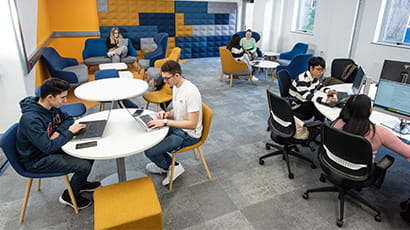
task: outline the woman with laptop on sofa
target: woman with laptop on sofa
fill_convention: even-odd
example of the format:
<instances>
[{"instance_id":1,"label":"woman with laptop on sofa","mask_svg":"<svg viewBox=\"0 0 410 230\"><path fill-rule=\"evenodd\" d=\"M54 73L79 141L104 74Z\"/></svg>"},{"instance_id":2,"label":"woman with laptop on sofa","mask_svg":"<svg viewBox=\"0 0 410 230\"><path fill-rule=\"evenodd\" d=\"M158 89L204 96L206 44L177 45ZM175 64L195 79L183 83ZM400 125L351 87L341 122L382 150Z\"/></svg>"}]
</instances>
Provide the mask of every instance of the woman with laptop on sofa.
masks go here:
<instances>
[{"instance_id":1,"label":"woman with laptop on sofa","mask_svg":"<svg viewBox=\"0 0 410 230\"><path fill-rule=\"evenodd\" d=\"M127 41L120 33L118 28L114 26L111 30L110 35L106 40L106 45L108 49L107 56L111 59L113 63L117 63L120 62L120 58L122 57L126 57L128 52L128 48L126 44L124 43L123 45L123 41Z\"/></svg>"}]
</instances>

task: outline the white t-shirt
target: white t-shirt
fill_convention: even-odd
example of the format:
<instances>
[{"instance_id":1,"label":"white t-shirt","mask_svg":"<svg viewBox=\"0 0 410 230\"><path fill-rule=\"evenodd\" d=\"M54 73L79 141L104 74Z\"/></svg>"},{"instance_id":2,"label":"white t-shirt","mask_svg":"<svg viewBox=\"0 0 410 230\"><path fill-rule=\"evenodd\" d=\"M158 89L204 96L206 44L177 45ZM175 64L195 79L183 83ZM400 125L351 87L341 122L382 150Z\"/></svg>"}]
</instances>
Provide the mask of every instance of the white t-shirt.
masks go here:
<instances>
[{"instance_id":1,"label":"white t-shirt","mask_svg":"<svg viewBox=\"0 0 410 230\"><path fill-rule=\"evenodd\" d=\"M172 102L173 100L174 118L176 120L188 120L188 112L195 112L199 111L198 123L195 129L182 129L186 132L191 136L196 138L200 138L202 133L202 102L200 93L197 87L189 81L185 79L181 86L178 88L173 86L173 97Z\"/></svg>"}]
</instances>

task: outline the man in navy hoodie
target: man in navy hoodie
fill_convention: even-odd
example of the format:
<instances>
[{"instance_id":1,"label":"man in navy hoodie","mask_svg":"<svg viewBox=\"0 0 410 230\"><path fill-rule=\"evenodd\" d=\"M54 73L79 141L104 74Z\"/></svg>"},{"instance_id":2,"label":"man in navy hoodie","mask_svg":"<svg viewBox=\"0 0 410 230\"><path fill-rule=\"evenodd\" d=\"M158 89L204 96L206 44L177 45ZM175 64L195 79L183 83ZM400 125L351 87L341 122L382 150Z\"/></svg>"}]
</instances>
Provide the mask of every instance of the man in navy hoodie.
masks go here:
<instances>
[{"instance_id":1,"label":"man in navy hoodie","mask_svg":"<svg viewBox=\"0 0 410 230\"><path fill-rule=\"evenodd\" d=\"M93 191L100 186L100 182L87 182L87 178L91 170L93 161L70 156L61 150L62 146L72 139L73 135L86 126L82 124L74 124L74 119L66 113L62 112L59 108L67 101L67 96L70 85L66 81L56 78L52 78L45 81L41 86L40 97L34 97L30 96L23 99L20 103L22 113L17 134L17 149L19 154L18 159L27 171L52 173L53 172L74 173L70 182L79 209L83 209L91 205L92 201L79 194L86 191ZM60 203L73 207L72 203L67 190L65 190L59 199Z\"/></svg>"}]
</instances>

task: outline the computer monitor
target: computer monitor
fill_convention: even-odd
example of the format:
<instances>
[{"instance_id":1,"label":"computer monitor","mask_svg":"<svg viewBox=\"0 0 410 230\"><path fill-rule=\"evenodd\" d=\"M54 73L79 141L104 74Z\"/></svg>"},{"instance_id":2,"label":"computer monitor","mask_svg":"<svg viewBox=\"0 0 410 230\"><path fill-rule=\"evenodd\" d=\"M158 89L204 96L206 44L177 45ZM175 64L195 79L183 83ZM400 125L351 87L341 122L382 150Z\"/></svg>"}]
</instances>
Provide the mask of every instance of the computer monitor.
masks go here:
<instances>
[{"instance_id":1,"label":"computer monitor","mask_svg":"<svg viewBox=\"0 0 410 230\"><path fill-rule=\"evenodd\" d=\"M410 85L399 82L380 79L379 82L373 106L375 110L395 116L406 120L410 120Z\"/></svg>"},{"instance_id":2,"label":"computer monitor","mask_svg":"<svg viewBox=\"0 0 410 230\"><path fill-rule=\"evenodd\" d=\"M358 69L358 70L354 79L354 81L352 87L353 94L359 94L360 92L361 87L363 84L365 80L365 73L362 67L360 65Z\"/></svg>"},{"instance_id":3,"label":"computer monitor","mask_svg":"<svg viewBox=\"0 0 410 230\"><path fill-rule=\"evenodd\" d=\"M410 84L410 75L409 77L410 71L410 62L397 61L393 60L384 60L384 62L381 73L380 78L380 79L393 81L400 82L408 84Z\"/></svg>"}]
</instances>

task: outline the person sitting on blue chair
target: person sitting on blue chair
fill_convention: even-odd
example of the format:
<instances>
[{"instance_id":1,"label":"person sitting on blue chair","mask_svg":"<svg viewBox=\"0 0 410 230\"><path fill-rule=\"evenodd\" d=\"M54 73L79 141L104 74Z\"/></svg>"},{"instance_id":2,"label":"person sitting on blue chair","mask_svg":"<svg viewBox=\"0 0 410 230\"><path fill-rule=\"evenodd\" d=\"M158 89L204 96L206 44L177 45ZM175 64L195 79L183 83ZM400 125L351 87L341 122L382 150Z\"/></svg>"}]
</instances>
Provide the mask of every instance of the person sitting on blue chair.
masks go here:
<instances>
[{"instance_id":1,"label":"person sitting on blue chair","mask_svg":"<svg viewBox=\"0 0 410 230\"><path fill-rule=\"evenodd\" d=\"M325 98L321 97L315 97L315 92L319 90L329 95L333 95L337 93L337 91L333 89L325 88L322 84L319 79L322 75L324 71L326 65L325 60L321 57L312 57L308 62L308 70L300 74L292 83L289 89L289 95L296 99L292 101L292 110L296 113L304 114L310 117L314 116L316 120L324 121L324 116L316 108L313 103L313 99L321 103L329 103L337 99L334 97L329 97Z\"/></svg>"},{"instance_id":2,"label":"person sitting on blue chair","mask_svg":"<svg viewBox=\"0 0 410 230\"><path fill-rule=\"evenodd\" d=\"M237 34L234 34L229 42L226 47L227 49L231 51L233 58L238 61L241 61L247 64L250 72L252 71L252 75L254 75L255 71L255 69L253 69L251 64L249 55L246 54L244 49L241 47L240 43L241 39L239 34L235 33ZM256 81L259 79L254 76L252 77L252 81Z\"/></svg>"},{"instance_id":3,"label":"person sitting on blue chair","mask_svg":"<svg viewBox=\"0 0 410 230\"><path fill-rule=\"evenodd\" d=\"M29 96L20 101L20 105L22 112L17 133L17 143L18 159L28 172L51 173L55 172L64 173L74 173L71 179L70 183L79 209L83 209L91 205L92 201L80 195L80 193L88 191L93 191L100 186L100 182L87 182L87 178L91 170L93 160L82 159L70 156L61 150L61 147L71 140L73 136L83 128L85 128L85 124L75 124L73 118L66 113L62 112L60 108L66 101L68 91L70 87L69 83L63 80L56 78L52 78L45 81L41 86L40 97ZM60 203L74 207L67 190L65 190L59 199Z\"/></svg>"},{"instance_id":4,"label":"person sitting on blue chair","mask_svg":"<svg viewBox=\"0 0 410 230\"><path fill-rule=\"evenodd\" d=\"M244 50L246 54L248 54L251 60L255 60L257 56L256 51L257 49L256 44L256 40L252 37L252 33L251 29L247 29L245 36L240 41L240 45Z\"/></svg>"},{"instance_id":5,"label":"person sitting on blue chair","mask_svg":"<svg viewBox=\"0 0 410 230\"><path fill-rule=\"evenodd\" d=\"M120 45L119 41L124 39L122 35L120 33L118 28L114 26L111 30L110 35L106 40L106 45L108 49L107 56L112 59L113 64L114 63L119 63L121 57L126 57L128 52L128 47L124 45Z\"/></svg>"}]
</instances>

